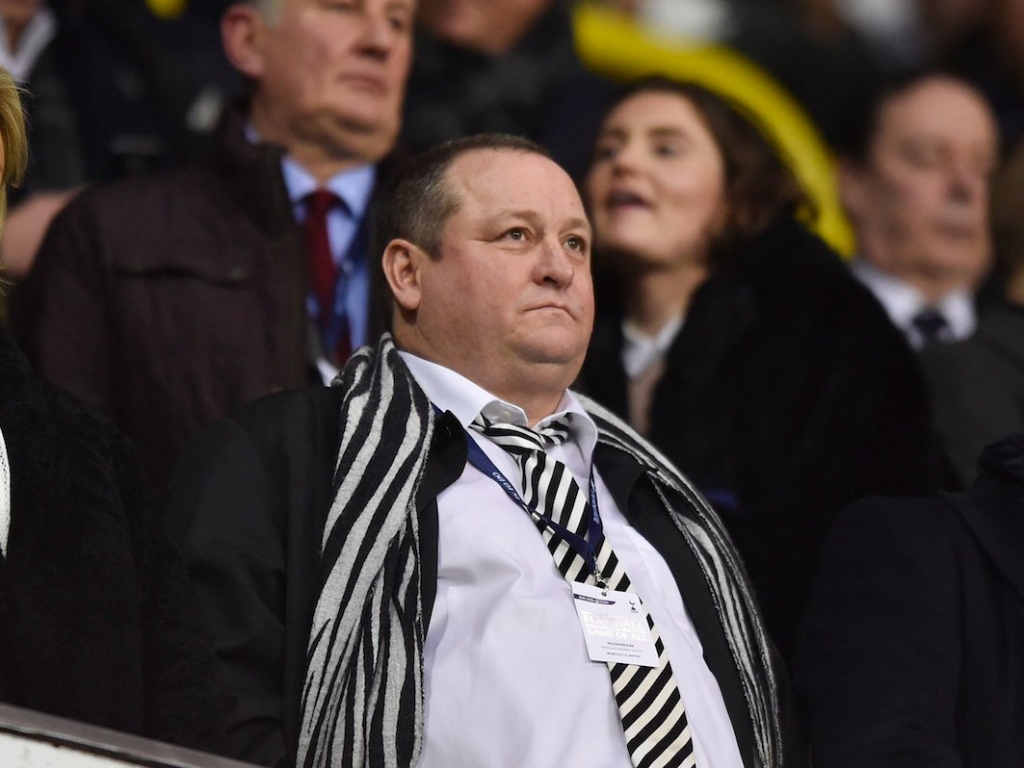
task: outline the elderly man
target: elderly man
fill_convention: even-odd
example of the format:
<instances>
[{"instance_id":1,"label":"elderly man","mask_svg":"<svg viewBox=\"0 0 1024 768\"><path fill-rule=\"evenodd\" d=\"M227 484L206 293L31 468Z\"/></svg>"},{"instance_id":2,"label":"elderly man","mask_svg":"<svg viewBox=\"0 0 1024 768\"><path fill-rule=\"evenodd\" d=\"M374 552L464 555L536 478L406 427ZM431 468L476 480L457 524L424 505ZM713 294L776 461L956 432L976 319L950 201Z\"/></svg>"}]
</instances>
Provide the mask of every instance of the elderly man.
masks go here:
<instances>
[{"instance_id":1,"label":"elderly man","mask_svg":"<svg viewBox=\"0 0 1024 768\"><path fill-rule=\"evenodd\" d=\"M252 85L247 108L228 111L221 127L219 148L208 164L159 177L102 187L80 196L56 220L43 245L35 271L16 297L15 327L39 372L106 412L136 443L152 480L164 478L189 434L242 402L270 392L307 383L314 374L329 380L350 349L379 334L367 257L367 215L381 162L394 146L410 57L414 0L373 0L344 4L313 0L263 0L229 6L221 22L225 49L232 63Z\"/></svg>"},{"instance_id":2,"label":"elderly man","mask_svg":"<svg viewBox=\"0 0 1024 768\"><path fill-rule=\"evenodd\" d=\"M385 195L377 221L385 276L393 296L392 335L355 355L332 387L266 397L198 437L178 467L166 519L176 524L219 662L220 680L233 694L225 725L235 755L267 764L430 766L475 765L782 766L784 714L761 623L738 559L713 512L679 473L617 418L567 389L579 371L592 328L591 229L570 176L524 139L484 134L442 145L420 156Z\"/></svg>"},{"instance_id":3,"label":"elderly man","mask_svg":"<svg viewBox=\"0 0 1024 768\"><path fill-rule=\"evenodd\" d=\"M968 337L976 327L973 292L990 267L989 202L989 178L998 159L998 137L992 110L972 86L948 75L920 72L891 84L880 93L840 169L840 194L856 231L859 257L853 267L855 275L871 289L913 348L919 349L932 342L948 342Z\"/></svg>"}]
</instances>

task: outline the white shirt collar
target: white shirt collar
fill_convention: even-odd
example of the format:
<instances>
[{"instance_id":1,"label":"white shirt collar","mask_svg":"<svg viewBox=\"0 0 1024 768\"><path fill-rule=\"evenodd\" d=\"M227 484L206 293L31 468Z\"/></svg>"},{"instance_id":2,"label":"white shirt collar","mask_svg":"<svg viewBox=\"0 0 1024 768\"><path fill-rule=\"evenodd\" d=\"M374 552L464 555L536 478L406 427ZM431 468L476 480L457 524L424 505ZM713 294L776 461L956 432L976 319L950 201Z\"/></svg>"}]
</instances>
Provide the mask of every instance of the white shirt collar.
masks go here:
<instances>
[{"instance_id":1,"label":"white shirt collar","mask_svg":"<svg viewBox=\"0 0 1024 768\"><path fill-rule=\"evenodd\" d=\"M976 326L976 316L972 294L968 290L961 289L947 293L938 302L930 302L915 287L861 259L857 259L851 266L852 273L874 293L889 315L893 323L905 332L916 334L911 320L923 309L931 306L942 313L954 339L962 339L972 335Z\"/></svg>"},{"instance_id":2,"label":"white shirt collar","mask_svg":"<svg viewBox=\"0 0 1024 768\"><path fill-rule=\"evenodd\" d=\"M0 65L8 71L17 82L23 83L28 80L36 63L49 43L57 36L57 20L53 11L44 4L33 16L20 35L18 50L13 53L7 46L4 24L0 20Z\"/></svg>"},{"instance_id":3,"label":"white shirt collar","mask_svg":"<svg viewBox=\"0 0 1024 768\"><path fill-rule=\"evenodd\" d=\"M400 351L400 355L415 379L432 403L443 411L450 411L466 429L481 411L490 419L526 426L528 422L527 415L521 407L500 399L457 372L409 353ZM597 427L570 389L566 390L555 413L541 420L538 427L567 413L573 414L570 424L572 437L588 464L597 442Z\"/></svg>"},{"instance_id":4,"label":"white shirt collar","mask_svg":"<svg viewBox=\"0 0 1024 768\"><path fill-rule=\"evenodd\" d=\"M623 365L629 378L636 378L651 366L654 362L663 357L681 329L684 321L684 316L680 315L668 322L653 336L644 333L631 321L627 319L622 321L622 331L624 339L622 354Z\"/></svg>"}]
</instances>

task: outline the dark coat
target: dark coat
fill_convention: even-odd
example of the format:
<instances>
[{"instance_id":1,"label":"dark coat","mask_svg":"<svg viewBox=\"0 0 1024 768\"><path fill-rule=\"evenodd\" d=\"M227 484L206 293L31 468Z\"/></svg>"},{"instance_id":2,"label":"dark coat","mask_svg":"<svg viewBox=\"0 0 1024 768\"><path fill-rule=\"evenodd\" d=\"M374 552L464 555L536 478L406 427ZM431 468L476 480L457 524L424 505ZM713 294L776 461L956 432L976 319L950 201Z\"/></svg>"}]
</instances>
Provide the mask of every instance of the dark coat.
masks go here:
<instances>
[{"instance_id":1,"label":"dark coat","mask_svg":"<svg viewBox=\"0 0 1024 768\"><path fill-rule=\"evenodd\" d=\"M189 746L209 747L210 717L216 706L207 678L211 656L197 641L186 609L187 577L180 559L151 530L147 495L140 468L129 443L111 425L62 392L37 380L12 342L0 337L0 424L8 454L12 484L12 518L8 545L0 561L0 700L18 706Z\"/></svg>"},{"instance_id":2,"label":"dark coat","mask_svg":"<svg viewBox=\"0 0 1024 768\"><path fill-rule=\"evenodd\" d=\"M318 567L320 539L333 495L331 486L338 449L340 390L319 388L264 398L197 436L177 469L164 519L181 545L218 659L219 682L234 693L225 720L230 756L270 765L289 765L297 747L309 633L319 587ZM600 444L594 458L608 487L637 530L660 550L672 569L702 643L706 661L718 679L746 766L754 768L753 732L741 683L718 614L698 563L658 499L635 459ZM456 418L449 413L438 421L418 497L425 627L429 623L437 582L437 495L460 477L466 463L466 435ZM802 746L784 672L781 673L782 722L787 766L802 765Z\"/></svg>"},{"instance_id":3,"label":"dark coat","mask_svg":"<svg viewBox=\"0 0 1024 768\"><path fill-rule=\"evenodd\" d=\"M834 252L790 218L781 218L752 242L732 254L695 292L682 329L667 353L666 370L652 397L649 440L707 495L723 519L749 569L771 637L788 658L825 535L837 512L865 494L932 491L932 438L926 391L911 352L870 293L853 279ZM621 415L626 413L626 377L621 362L621 314L607 311L598 321L585 366L581 389Z\"/></svg>"},{"instance_id":4,"label":"dark coat","mask_svg":"<svg viewBox=\"0 0 1024 768\"><path fill-rule=\"evenodd\" d=\"M306 385L311 378L306 260L280 167L281 148L249 143L243 135L243 113L230 110L221 127L219 150L209 163L160 176L97 187L79 196L56 218L45 239L31 275L15 294L12 320L16 334L37 371L109 416L136 444L149 478L156 483L167 475L187 437L199 427L226 415L236 405L271 392ZM383 328L379 310L371 313L370 338Z\"/></svg>"},{"instance_id":5,"label":"dark coat","mask_svg":"<svg viewBox=\"0 0 1024 768\"><path fill-rule=\"evenodd\" d=\"M1024 765L1024 434L988 447L982 457L981 476L969 493L932 498L870 499L854 505L840 518L826 548L819 579L809 606L796 674L816 766L823 768L864 767L939 768Z\"/></svg>"},{"instance_id":6,"label":"dark coat","mask_svg":"<svg viewBox=\"0 0 1024 768\"><path fill-rule=\"evenodd\" d=\"M986 445L1012 431L1024 430L1024 306L1006 305L989 308L982 312L977 330L969 339L949 344L933 344L921 350L919 358L929 387L937 431L950 467L953 481L952 490L968 488L975 477L977 458Z\"/></svg>"}]
</instances>

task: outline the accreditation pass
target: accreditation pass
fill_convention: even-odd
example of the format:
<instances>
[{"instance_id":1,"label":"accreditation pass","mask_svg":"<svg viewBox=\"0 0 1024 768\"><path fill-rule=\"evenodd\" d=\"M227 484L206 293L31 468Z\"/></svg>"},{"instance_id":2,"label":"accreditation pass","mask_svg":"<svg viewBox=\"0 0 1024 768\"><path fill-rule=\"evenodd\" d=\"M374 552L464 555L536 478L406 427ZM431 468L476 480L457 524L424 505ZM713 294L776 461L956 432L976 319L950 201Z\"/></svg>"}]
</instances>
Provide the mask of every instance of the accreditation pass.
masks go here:
<instances>
[{"instance_id":1,"label":"accreditation pass","mask_svg":"<svg viewBox=\"0 0 1024 768\"><path fill-rule=\"evenodd\" d=\"M573 583L574 604L583 630L590 659L596 662L622 663L650 667L658 667L658 656L648 624L645 609L636 593L608 590L581 583Z\"/></svg>"}]
</instances>

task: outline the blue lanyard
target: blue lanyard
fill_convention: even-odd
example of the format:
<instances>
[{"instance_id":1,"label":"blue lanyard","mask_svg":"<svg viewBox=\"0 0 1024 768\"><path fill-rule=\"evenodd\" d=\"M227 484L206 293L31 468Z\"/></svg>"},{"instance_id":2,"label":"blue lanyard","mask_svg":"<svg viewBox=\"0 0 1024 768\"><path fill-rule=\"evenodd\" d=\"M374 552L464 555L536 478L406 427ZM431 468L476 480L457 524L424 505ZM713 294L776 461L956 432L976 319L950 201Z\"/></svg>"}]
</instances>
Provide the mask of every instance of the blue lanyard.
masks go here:
<instances>
[{"instance_id":1,"label":"blue lanyard","mask_svg":"<svg viewBox=\"0 0 1024 768\"><path fill-rule=\"evenodd\" d=\"M542 514L525 502L514 486L486 455L471 435L467 433L468 457L470 464L496 482L512 500L534 519L540 522L568 544L585 562L588 569L602 589L607 585L598 568L596 554L604 538L602 521L599 514L595 482L592 470L589 479L590 498L589 505L588 535L586 539L579 536Z\"/></svg>"}]
</instances>

